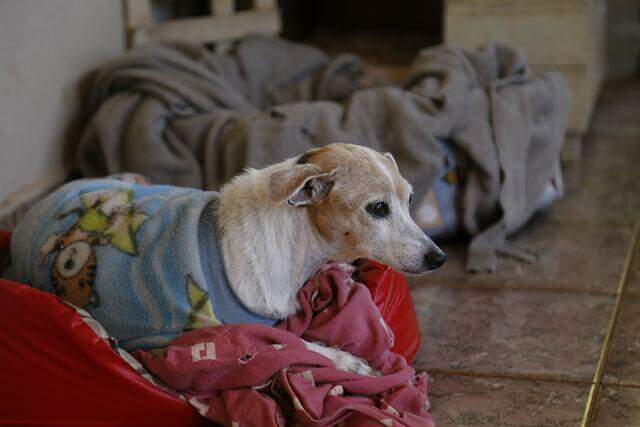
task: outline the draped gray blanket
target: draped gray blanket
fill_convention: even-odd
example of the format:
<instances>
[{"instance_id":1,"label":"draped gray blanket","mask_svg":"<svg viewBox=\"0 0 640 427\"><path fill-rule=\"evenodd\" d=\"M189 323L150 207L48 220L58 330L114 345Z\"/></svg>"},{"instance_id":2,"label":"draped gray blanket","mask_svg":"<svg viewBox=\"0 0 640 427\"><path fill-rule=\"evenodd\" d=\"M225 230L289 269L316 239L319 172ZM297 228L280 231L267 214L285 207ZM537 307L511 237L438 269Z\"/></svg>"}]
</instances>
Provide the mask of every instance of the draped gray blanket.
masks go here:
<instances>
[{"instance_id":1,"label":"draped gray blanket","mask_svg":"<svg viewBox=\"0 0 640 427\"><path fill-rule=\"evenodd\" d=\"M91 117L77 151L77 166L86 176L100 176L124 171L139 172L156 182L215 190L246 167L261 167L302 153L308 149L334 142L350 142L393 153L403 175L414 185L418 201L431 187L445 157L439 141L446 141L465 153L468 160L462 207L463 227L473 237L469 249L468 269L476 271L494 271L497 252L510 252L505 237L523 225L539 206L544 187L559 170L559 159L567 124L569 91L560 73L530 74L524 55L516 48L494 44L472 53L444 45L420 51L405 87L365 87L360 82L366 66L355 56L344 55L331 59L315 48L267 37L250 36L238 41L230 52L217 53L198 45L179 43L150 44L137 49L104 66L93 81L90 96Z\"/></svg>"}]
</instances>

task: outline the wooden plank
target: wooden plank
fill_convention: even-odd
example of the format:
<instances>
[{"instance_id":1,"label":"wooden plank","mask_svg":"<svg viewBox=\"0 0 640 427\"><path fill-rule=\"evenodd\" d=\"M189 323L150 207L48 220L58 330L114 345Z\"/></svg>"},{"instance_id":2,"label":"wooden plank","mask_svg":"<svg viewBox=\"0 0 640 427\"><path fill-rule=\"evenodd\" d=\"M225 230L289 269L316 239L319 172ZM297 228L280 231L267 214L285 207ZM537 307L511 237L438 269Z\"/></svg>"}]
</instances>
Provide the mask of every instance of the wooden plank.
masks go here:
<instances>
[{"instance_id":1,"label":"wooden plank","mask_svg":"<svg viewBox=\"0 0 640 427\"><path fill-rule=\"evenodd\" d=\"M234 0L209 0L211 14L217 16L223 16L230 15L234 12L235 8Z\"/></svg>"},{"instance_id":2,"label":"wooden plank","mask_svg":"<svg viewBox=\"0 0 640 427\"><path fill-rule=\"evenodd\" d=\"M572 8L583 8L588 2L595 1L593 0L516 0L446 0L445 8L470 9L490 9L494 12L502 10L538 10L542 9L562 11Z\"/></svg>"},{"instance_id":3,"label":"wooden plank","mask_svg":"<svg viewBox=\"0 0 640 427\"><path fill-rule=\"evenodd\" d=\"M467 9L447 8L445 19L445 43L471 48L491 42L502 42L513 43L523 49L531 63L543 63L566 64L583 63L588 53L588 10L585 4L585 8L572 8L560 14L556 9L537 8L525 11L511 8L496 9L482 8L471 8Z\"/></svg>"},{"instance_id":4,"label":"wooden plank","mask_svg":"<svg viewBox=\"0 0 640 427\"><path fill-rule=\"evenodd\" d=\"M201 17L173 20L143 25L133 30L131 38L133 45L151 41L176 39L194 42L203 42L240 37L248 33L255 32L275 35L280 32L281 26L278 9L259 11L248 11L238 12L231 15L219 17L213 16Z\"/></svg>"},{"instance_id":5,"label":"wooden plank","mask_svg":"<svg viewBox=\"0 0 640 427\"><path fill-rule=\"evenodd\" d=\"M588 63L592 70L594 83L599 86L604 80L607 70L607 40L608 34L607 17L607 2L595 0L591 4L589 30L589 40L588 47L590 55L588 55Z\"/></svg>"},{"instance_id":6,"label":"wooden plank","mask_svg":"<svg viewBox=\"0 0 640 427\"><path fill-rule=\"evenodd\" d=\"M572 94L572 106L568 128L579 135L587 131L602 80L606 70L606 0L535 0L445 0L445 42L471 49L493 42L513 43L523 50L535 71L559 71L564 74Z\"/></svg>"},{"instance_id":7,"label":"wooden plank","mask_svg":"<svg viewBox=\"0 0 640 427\"><path fill-rule=\"evenodd\" d=\"M153 22L152 10L151 5L151 0L125 0L126 20L127 28L132 29L143 24L148 24Z\"/></svg>"},{"instance_id":8,"label":"wooden plank","mask_svg":"<svg viewBox=\"0 0 640 427\"><path fill-rule=\"evenodd\" d=\"M275 0L254 0L254 9L259 10L264 10L273 9L277 6Z\"/></svg>"}]
</instances>

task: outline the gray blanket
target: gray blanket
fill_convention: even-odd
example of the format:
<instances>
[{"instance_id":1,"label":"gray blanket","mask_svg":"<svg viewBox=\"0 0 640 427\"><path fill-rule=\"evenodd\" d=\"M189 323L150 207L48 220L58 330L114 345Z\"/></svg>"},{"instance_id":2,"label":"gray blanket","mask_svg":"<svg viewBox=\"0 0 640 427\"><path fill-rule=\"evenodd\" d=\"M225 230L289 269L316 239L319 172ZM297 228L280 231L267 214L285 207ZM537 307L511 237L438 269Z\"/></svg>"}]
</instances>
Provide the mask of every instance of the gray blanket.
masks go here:
<instances>
[{"instance_id":1,"label":"gray blanket","mask_svg":"<svg viewBox=\"0 0 640 427\"><path fill-rule=\"evenodd\" d=\"M504 238L524 224L538 207L545 186L558 171L569 107L569 91L560 73L548 73L531 76L524 55L514 47L493 45L472 53L445 45L420 51L405 87L366 87L360 82L366 66L355 56L345 55L331 59L315 48L261 36L250 36L238 41L230 52L218 53L202 46L182 43L151 44L137 49L102 67L92 84L89 107L92 115L76 153L80 172L91 177L126 171L139 172L157 182L215 190L245 167L261 167L331 142L350 142L393 153L404 176L415 186L417 201L428 192L442 165L444 154L439 140L455 145L469 159L462 204L463 227L473 237L469 249L468 268L474 271L493 271L496 267L498 252L513 252Z\"/></svg>"}]
</instances>

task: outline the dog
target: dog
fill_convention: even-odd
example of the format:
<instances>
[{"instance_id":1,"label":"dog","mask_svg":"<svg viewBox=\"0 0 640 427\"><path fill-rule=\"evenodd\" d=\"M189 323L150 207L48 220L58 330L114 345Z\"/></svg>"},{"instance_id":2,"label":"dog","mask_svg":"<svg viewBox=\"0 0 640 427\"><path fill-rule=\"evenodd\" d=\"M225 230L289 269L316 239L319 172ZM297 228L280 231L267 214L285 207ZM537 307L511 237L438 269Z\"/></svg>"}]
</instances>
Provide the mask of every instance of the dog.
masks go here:
<instances>
[{"instance_id":1,"label":"dog","mask_svg":"<svg viewBox=\"0 0 640 427\"><path fill-rule=\"evenodd\" d=\"M35 205L14 232L10 278L53 292L86 309L129 349L163 347L182 331L228 323L261 323L271 325L299 311L298 292L307 279L330 260L348 262L360 258L374 259L406 274L417 275L440 267L447 257L412 220L409 211L413 190L402 176L392 155L352 144L331 144L259 170L250 168L229 181L219 193L165 186L140 185L140 178L133 176L134 183L111 179L73 181ZM306 347L331 359L338 369L368 375L380 374L363 360L343 351L309 342Z\"/></svg>"},{"instance_id":2,"label":"dog","mask_svg":"<svg viewBox=\"0 0 640 427\"><path fill-rule=\"evenodd\" d=\"M331 144L261 170L247 170L222 188L218 213L225 264L234 291L251 310L269 317L285 318L299 310L297 292L306 279L329 260L350 261L360 258L369 258L388 265L404 273L415 275L440 267L446 260L446 256L422 231L413 221L409 212L413 189L401 175L393 156L388 153L383 155L372 149L350 144Z\"/></svg>"}]
</instances>

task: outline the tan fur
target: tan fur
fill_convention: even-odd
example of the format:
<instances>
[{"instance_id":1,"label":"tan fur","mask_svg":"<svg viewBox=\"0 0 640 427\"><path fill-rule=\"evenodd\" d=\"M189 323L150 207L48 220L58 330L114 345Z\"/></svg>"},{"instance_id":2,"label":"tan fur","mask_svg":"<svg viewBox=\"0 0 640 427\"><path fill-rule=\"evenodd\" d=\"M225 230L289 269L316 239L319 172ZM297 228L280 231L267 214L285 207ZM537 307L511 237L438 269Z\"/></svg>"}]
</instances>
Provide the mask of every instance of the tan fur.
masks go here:
<instances>
[{"instance_id":1,"label":"tan fur","mask_svg":"<svg viewBox=\"0 0 640 427\"><path fill-rule=\"evenodd\" d=\"M375 223L372 225L362 210L358 210L366 201L378 195L382 198L392 196L399 201L408 203L411 187L400 175L394 161L369 148L352 145L336 144L316 150L308 161L317 165L323 170L339 168L341 172L332 192L323 204L311 207L309 211L310 218L320 234L340 247L339 257L347 260L362 257L377 258L384 262L392 263L391 259L385 259L382 249L371 245L377 240Z\"/></svg>"}]
</instances>

